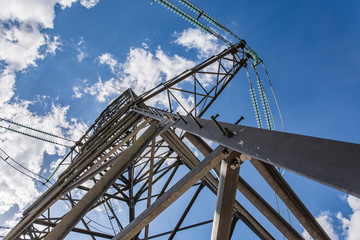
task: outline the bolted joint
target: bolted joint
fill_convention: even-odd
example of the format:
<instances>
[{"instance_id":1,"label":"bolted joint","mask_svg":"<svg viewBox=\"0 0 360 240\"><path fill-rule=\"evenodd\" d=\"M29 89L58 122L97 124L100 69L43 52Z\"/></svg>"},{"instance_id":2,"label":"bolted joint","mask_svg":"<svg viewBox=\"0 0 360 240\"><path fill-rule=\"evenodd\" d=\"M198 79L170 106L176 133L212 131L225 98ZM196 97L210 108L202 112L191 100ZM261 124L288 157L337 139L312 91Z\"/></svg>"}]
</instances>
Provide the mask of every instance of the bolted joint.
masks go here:
<instances>
[{"instance_id":1,"label":"bolted joint","mask_svg":"<svg viewBox=\"0 0 360 240\"><path fill-rule=\"evenodd\" d=\"M128 204L128 205L130 208L134 208L136 204L135 200L136 199L133 198L129 199Z\"/></svg>"},{"instance_id":2,"label":"bolted joint","mask_svg":"<svg viewBox=\"0 0 360 240\"><path fill-rule=\"evenodd\" d=\"M238 158L234 158L231 160L231 164L230 162L229 167L233 170L235 170L239 168L241 164L241 160Z\"/></svg>"},{"instance_id":3,"label":"bolted joint","mask_svg":"<svg viewBox=\"0 0 360 240\"><path fill-rule=\"evenodd\" d=\"M238 46L242 49L244 49L246 45L247 44L245 40L241 40L240 42L240 46Z\"/></svg>"},{"instance_id":4,"label":"bolted joint","mask_svg":"<svg viewBox=\"0 0 360 240\"><path fill-rule=\"evenodd\" d=\"M75 144L75 146L80 146L80 147L84 144L80 141L76 141Z\"/></svg>"},{"instance_id":5,"label":"bolted joint","mask_svg":"<svg viewBox=\"0 0 360 240\"><path fill-rule=\"evenodd\" d=\"M228 157L230 155L231 151L227 148L225 148L222 152L222 154L226 157Z\"/></svg>"},{"instance_id":6,"label":"bolted joint","mask_svg":"<svg viewBox=\"0 0 360 240\"><path fill-rule=\"evenodd\" d=\"M242 163L240 157L241 155L242 154L235 151L232 151L225 159L225 160L230 168L231 170L235 170L239 168L241 164Z\"/></svg>"},{"instance_id":7,"label":"bolted joint","mask_svg":"<svg viewBox=\"0 0 360 240\"><path fill-rule=\"evenodd\" d=\"M225 135L230 138L230 137L234 136L234 132L225 127L224 130L226 133Z\"/></svg>"}]
</instances>

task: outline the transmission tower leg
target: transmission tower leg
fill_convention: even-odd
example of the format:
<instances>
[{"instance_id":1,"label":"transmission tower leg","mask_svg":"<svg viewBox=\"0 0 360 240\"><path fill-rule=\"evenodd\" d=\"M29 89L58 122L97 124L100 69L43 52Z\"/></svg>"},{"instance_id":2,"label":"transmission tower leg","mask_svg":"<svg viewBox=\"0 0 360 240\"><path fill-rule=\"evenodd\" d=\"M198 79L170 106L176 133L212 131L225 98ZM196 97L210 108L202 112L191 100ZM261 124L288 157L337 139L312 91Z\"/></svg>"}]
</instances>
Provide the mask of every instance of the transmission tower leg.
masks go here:
<instances>
[{"instance_id":1,"label":"transmission tower leg","mask_svg":"<svg viewBox=\"0 0 360 240\"><path fill-rule=\"evenodd\" d=\"M157 134L159 129L156 122L154 122L139 139L134 142L133 145L126 150L122 153L116 156L116 160L114 165L110 169L91 189L78 203L73 209L64 216L59 224L46 236L45 240L63 239L94 204L101 196L105 192L124 170L131 160L138 156L142 151Z\"/></svg>"},{"instance_id":2,"label":"transmission tower leg","mask_svg":"<svg viewBox=\"0 0 360 240\"><path fill-rule=\"evenodd\" d=\"M250 157L248 158L252 164L267 182L281 199L294 215L310 235L314 240L331 240L313 216L301 201L299 198L287 183L276 169L272 166L268 164L259 161L253 158Z\"/></svg>"},{"instance_id":3,"label":"transmission tower leg","mask_svg":"<svg viewBox=\"0 0 360 240\"><path fill-rule=\"evenodd\" d=\"M231 225L233 214L233 206L235 201L237 186L237 182L239 174L239 166L240 164L236 158L241 155L239 153L233 157L235 158L228 158L228 164L223 160L221 163L219 184L217 194L216 204L213 223L212 229L211 240L222 240L229 239L230 235Z\"/></svg>"},{"instance_id":4,"label":"transmission tower leg","mask_svg":"<svg viewBox=\"0 0 360 240\"><path fill-rule=\"evenodd\" d=\"M243 178L239 177L238 180L238 190L257 208L273 225L277 227L277 228L286 238L290 239L299 240L303 240L303 238L285 219L277 212L246 182Z\"/></svg>"}]
</instances>

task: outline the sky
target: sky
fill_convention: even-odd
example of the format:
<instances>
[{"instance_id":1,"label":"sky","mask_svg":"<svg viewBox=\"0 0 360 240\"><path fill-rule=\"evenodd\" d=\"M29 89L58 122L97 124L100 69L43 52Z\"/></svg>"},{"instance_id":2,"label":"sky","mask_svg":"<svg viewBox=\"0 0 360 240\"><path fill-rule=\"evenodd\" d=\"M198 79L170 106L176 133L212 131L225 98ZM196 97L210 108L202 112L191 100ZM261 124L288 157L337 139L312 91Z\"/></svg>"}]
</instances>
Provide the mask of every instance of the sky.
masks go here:
<instances>
[{"instance_id":1,"label":"sky","mask_svg":"<svg viewBox=\"0 0 360 240\"><path fill-rule=\"evenodd\" d=\"M224 48L224 43L201 31L159 5L148 0L117 1L113 0L0 0L0 118L7 119L74 140L79 138L108 104L124 90L130 87L139 94L195 65ZM360 50L360 2L356 0L280 1L235 1L193 0L195 4L210 14L247 42L263 60L267 68L281 108L287 132L355 143L360 143L359 108L360 71L358 67ZM333 239L360 240L360 200L356 198L286 171L284 177L324 228ZM47 177L68 149L64 147L31 138L0 128L0 148L14 159L30 170ZM0 161L0 226L12 227L19 219L23 210L44 191L44 187ZM229 86L210 110L210 114L219 113L221 121L235 122L241 115L245 116L244 125L256 126L246 77L243 71ZM256 189L274 202L273 193L254 177L250 166L239 172ZM296 229L309 239L300 226L296 224ZM0 236L8 230L0 229ZM0 126L8 126L3 120Z\"/></svg>"}]
</instances>

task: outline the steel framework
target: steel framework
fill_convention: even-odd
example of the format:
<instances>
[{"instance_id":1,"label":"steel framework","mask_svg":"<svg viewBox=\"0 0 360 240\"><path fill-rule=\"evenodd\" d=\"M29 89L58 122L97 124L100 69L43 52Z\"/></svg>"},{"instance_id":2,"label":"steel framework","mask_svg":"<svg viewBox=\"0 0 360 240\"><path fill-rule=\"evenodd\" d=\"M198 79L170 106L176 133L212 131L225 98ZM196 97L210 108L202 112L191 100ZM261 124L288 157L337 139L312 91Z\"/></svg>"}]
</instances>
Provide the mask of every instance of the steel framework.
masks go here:
<instances>
[{"instance_id":1,"label":"steel framework","mask_svg":"<svg viewBox=\"0 0 360 240\"><path fill-rule=\"evenodd\" d=\"M244 52L244 42L240 42L193 68L139 96L129 89L111 103L101 114L60 164L70 164L58 177L57 181L24 212L22 220L4 239L62 239L80 234L92 239L171 239L185 231L212 225L211 239L230 239L239 219L260 239L275 239L265 228L235 197L237 190L244 196L288 239L304 239L297 231L239 175L240 165L248 159L302 225L314 239L330 239L274 166L281 167L354 195L360 196L359 177L358 173L359 167L360 145L242 126L230 123L218 122L214 116L209 120L202 118L206 111L240 70L248 65L250 56ZM198 217L188 225L184 225L200 193L217 201L213 207L197 210L205 216ZM170 218L165 209L176 205L177 213L170 216L177 223L169 229L164 229L164 219ZM160 100L167 103L166 110L147 105ZM218 145L214 150L204 139L210 140Z\"/></svg>"}]
</instances>

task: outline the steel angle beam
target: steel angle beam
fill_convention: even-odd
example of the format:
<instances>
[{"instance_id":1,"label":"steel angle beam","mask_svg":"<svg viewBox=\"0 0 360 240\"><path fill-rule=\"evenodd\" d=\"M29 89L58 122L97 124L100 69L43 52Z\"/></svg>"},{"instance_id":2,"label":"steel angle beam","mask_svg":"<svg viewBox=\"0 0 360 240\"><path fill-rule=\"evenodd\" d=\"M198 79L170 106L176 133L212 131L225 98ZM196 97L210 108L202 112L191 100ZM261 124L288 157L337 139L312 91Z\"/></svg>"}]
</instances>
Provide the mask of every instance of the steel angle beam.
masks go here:
<instances>
[{"instance_id":1,"label":"steel angle beam","mask_svg":"<svg viewBox=\"0 0 360 240\"><path fill-rule=\"evenodd\" d=\"M229 239L230 237L232 217L233 217L233 206L235 202L236 193L237 187L237 182L239 174L240 159L238 163L232 162L225 163L224 159L221 163L219 184L217 193L216 206L214 216L212 229L211 240L216 240ZM232 152L234 156L227 158L231 161L236 160L240 155L240 153Z\"/></svg>"},{"instance_id":2,"label":"steel angle beam","mask_svg":"<svg viewBox=\"0 0 360 240\"><path fill-rule=\"evenodd\" d=\"M271 165L262 162L250 157L249 159L252 164L286 205L302 225L314 240L330 240L330 238L299 198L276 169L276 168Z\"/></svg>"},{"instance_id":3,"label":"steel angle beam","mask_svg":"<svg viewBox=\"0 0 360 240\"><path fill-rule=\"evenodd\" d=\"M301 135L268 130L238 125L221 122L219 122L217 127L213 121L197 118L197 119L187 116L182 116L183 120L174 116L175 120L173 126L207 139L218 143L229 148L259 160L285 169L350 194L360 197L360 176L359 172L360 168L360 144L356 144ZM228 134L223 134L224 129Z\"/></svg>"}]
</instances>

